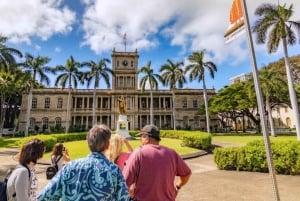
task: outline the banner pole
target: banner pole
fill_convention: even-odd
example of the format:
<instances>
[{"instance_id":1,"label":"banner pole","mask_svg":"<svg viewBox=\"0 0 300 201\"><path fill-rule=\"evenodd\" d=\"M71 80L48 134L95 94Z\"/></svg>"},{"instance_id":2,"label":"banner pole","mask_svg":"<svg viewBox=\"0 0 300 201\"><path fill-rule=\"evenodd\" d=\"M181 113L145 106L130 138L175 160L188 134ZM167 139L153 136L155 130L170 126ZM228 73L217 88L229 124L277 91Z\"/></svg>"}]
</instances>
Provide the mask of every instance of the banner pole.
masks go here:
<instances>
[{"instance_id":1,"label":"banner pole","mask_svg":"<svg viewBox=\"0 0 300 201\"><path fill-rule=\"evenodd\" d=\"M257 98L257 102L260 116L260 121L261 123L264 140L265 147L267 160L268 164L269 174L271 178L272 182L273 194L274 192L274 198L276 201L280 201L280 198L277 184L274 166L273 161L269 136L267 131L265 115L262 94L258 77L258 74L256 61L252 38L251 31L249 24L249 21L247 9L246 0L242 0L242 4L244 16L245 26L248 40L248 44L250 49L250 56L251 60L253 77L254 81L255 89Z\"/></svg>"}]
</instances>

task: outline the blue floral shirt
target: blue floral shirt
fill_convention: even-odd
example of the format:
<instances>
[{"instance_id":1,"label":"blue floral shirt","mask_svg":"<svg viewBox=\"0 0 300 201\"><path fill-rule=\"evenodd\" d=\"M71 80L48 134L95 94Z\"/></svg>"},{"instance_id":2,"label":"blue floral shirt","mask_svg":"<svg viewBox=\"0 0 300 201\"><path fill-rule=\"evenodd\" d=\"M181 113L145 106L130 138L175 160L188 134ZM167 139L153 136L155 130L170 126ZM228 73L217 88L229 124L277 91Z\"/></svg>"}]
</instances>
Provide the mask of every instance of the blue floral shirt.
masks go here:
<instances>
[{"instance_id":1,"label":"blue floral shirt","mask_svg":"<svg viewBox=\"0 0 300 201\"><path fill-rule=\"evenodd\" d=\"M124 201L128 200L128 190L121 171L116 165L112 163L102 154L92 152L88 157L72 161L63 167L47 185L38 196L38 201L57 201L60 199L64 201Z\"/></svg>"}]
</instances>

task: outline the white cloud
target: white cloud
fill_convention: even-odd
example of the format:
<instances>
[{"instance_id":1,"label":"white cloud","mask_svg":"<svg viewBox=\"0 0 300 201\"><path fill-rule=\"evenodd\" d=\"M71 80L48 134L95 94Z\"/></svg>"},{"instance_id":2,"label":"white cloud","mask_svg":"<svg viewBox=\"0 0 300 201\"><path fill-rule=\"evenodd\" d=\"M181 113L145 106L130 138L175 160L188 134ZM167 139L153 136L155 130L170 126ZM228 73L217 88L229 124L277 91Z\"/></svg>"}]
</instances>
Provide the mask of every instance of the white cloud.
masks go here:
<instances>
[{"instance_id":1,"label":"white cloud","mask_svg":"<svg viewBox=\"0 0 300 201\"><path fill-rule=\"evenodd\" d=\"M171 39L171 45L176 45L181 46L183 51L188 53L205 48L207 51L212 53L212 56L216 63L221 63L230 60L237 64L239 61L243 61L249 54L248 48L244 48L245 44L245 37L229 45L225 45L223 36L229 24L229 13L232 1L225 0L211 1L203 1L187 0L183 1L165 0L139 1L141 0L116 0L112 1L108 0L96 0L94 1L86 1L87 7L83 20L83 28L86 33L83 44L90 45L92 50L98 53L114 48L123 49L122 38L123 34L127 32L127 48L133 50L137 48L140 50L152 48L161 45L157 37L166 37ZM263 3L259 0L253 0L248 2L248 12L252 22L255 8ZM294 10L299 12L300 8L299 3L294 2ZM288 6L292 1L287 0L286 2ZM271 4L275 1L267 1ZM264 46L262 51L266 51Z\"/></svg>"},{"instance_id":2,"label":"white cloud","mask_svg":"<svg viewBox=\"0 0 300 201\"><path fill-rule=\"evenodd\" d=\"M42 0L44 1L36 0L12 0L1 0L0 3L1 12L0 13L0 26L1 34L9 38L10 41L14 43L24 42L30 45L32 37L38 37L43 40L47 40L55 34L60 33L66 33L72 31L72 27L71 26L75 19L75 13L68 8L61 6L61 0Z\"/></svg>"},{"instance_id":3,"label":"white cloud","mask_svg":"<svg viewBox=\"0 0 300 201\"><path fill-rule=\"evenodd\" d=\"M58 53L62 51L60 47L55 47L54 51Z\"/></svg>"},{"instance_id":4,"label":"white cloud","mask_svg":"<svg viewBox=\"0 0 300 201\"><path fill-rule=\"evenodd\" d=\"M83 15L72 10L65 5L73 3L68 0L0 0L0 32L9 38L13 43L23 42L30 44L33 38L38 38L46 41L55 35L69 33L74 31L72 27L76 22L80 22L80 30L74 30L77 32L84 33L82 40L77 42L87 46L93 51L98 54L111 51L114 47L118 50L124 49L122 37L125 32L127 35L127 50L150 50L162 45L162 40L169 41L171 46L181 47L181 51L176 56L181 57L201 49L206 49L209 54L210 59L217 64L228 62L233 65L237 65L249 58L249 52L246 41L245 35L228 45L224 44L224 34L229 24L229 13L232 0L219 0L215 1L193 0L183 0L179 1L169 0L153 0L149 1L133 0L80 0L83 11ZM248 12L252 23L254 20L254 12L255 8L262 4L261 0L247 0L248 8ZM279 3L294 4L294 15L293 19L300 19L300 2L293 0L287 0ZM268 56L266 53L265 45L254 46L260 54ZM264 2L273 3L278 3L270 0Z\"/></svg>"},{"instance_id":5,"label":"white cloud","mask_svg":"<svg viewBox=\"0 0 300 201\"><path fill-rule=\"evenodd\" d=\"M35 45L35 50L40 51L41 50L41 46L37 45Z\"/></svg>"}]
</instances>

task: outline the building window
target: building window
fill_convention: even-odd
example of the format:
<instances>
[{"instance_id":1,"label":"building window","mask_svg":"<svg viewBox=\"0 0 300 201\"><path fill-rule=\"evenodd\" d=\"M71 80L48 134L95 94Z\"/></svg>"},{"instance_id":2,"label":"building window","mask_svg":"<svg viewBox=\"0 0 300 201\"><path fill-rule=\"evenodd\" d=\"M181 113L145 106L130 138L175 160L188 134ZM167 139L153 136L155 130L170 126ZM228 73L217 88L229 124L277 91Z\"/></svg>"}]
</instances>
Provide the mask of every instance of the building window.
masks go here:
<instances>
[{"instance_id":1,"label":"building window","mask_svg":"<svg viewBox=\"0 0 300 201\"><path fill-rule=\"evenodd\" d=\"M32 109L36 109L37 107L37 99L38 98L34 97L32 99Z\"/></svg>"},{"instance_id":2,"label":"building window","mask_svg":"<svg viewBox=\"0 0 300 201\"><path fill-rule=\"evenodd\" d=\"M193 100L193 108L198 108L198 101L197 100Z\"/></svg>"},{"instance_id":3,"label":"building window","mask_svg":"<svg viewBox=\"0 0 300 201\"><path fill-rule=\"evenodd\" d=\"M45 103L44 107L45 109L49 109L50 107L50 98L48 97L46 98L45 99Z\"/></svg>"},{"instance_id":4,"label":"building window","mask_svg":"<svg viewBox=\"0 0 300 201\"><path fill-rule=\"evenodd\" d=\"M117 60L117 69L119 66L119 60Z\"/></svg>"},{"instance_id":5,"label":"building window","mask_svg":"<svg viewBox=\"0 0 300 201\"><path fill-rule=\"evenodd\" d=\"M61 123L62 121L60 117L56 117L55 120L55 125L57 126L61 126Z\"/></svg>"},{"instance_id":6,"label":"building window","mask_svg":"<svg viewBox=\"0 0 300 201\"><path fill-rule=\"evenodd\" d=\"M102 108L107 109L109 108L109 99L107 98L103 98L103 103Z\"/></svg>"},{"instance_id":7,"label":"building window","mask_svg":"<svg viewBox=\"0 0 300 201\"><path fill-rule=\"evenodd\" d=\"M63 101L63 99L62 98L58 98L57 103L57 109L62 109Z\"/></svg>"},{"instance_id":8,"label":"building window","mask_svg":"<svg viewBox=\"0 0 300 201\"><path fill-rule=\"evenodd\" d=\"M30 124L29 128L32 129L36 128L35 127L35 118L30 118Z\"/></svg>"},{"instance_id":9,"label":"building window","mask_svg":"<svg viewBox=\"0 0 300 201\"><path fill-rule=\"evenodd\" d=\"M182 108L187 108L187 99L185 97L182 102Z\"/></svg>"},{"instance_id":10,"label":"building window","mask_svg":"<svg viewBox=\"0 0 300 201\"><path fill-rule=\"evenodd\" d=\"M48 129L48 121L49 121L47 117L44 117L42 120L42 126L43 130Z\"/></svg>"},{"instance_id":11,"label":"building window","mask_svg":"<svg viewBox=\"0 0 300 201\"><path fill-rule=\"evenodd\" d=\"M131 61L131 68L133 68L133 61Z\"/></svg>"},{"instance_id":12,"label":"building window","mask_svg":"<svg viewBox=\"0 0 300 201\"><path fill-rule=\"evenodd\" d=\"M83 104L83 99L81 98L77 98L77 103L76 108L82 108Z\"/></svg>"},{"instance_id":13,"label":"building window","mask_svg":"<svg viewBox=\"0 0 300 201\"><path fill-rule=\"evenodd\" d=\"M127 77L126 80L127 78L126 82L127 80L127 87L130 88L132 87L132 81L131 77Z\"/></svg>"},{"instance_id":14,"label":"building window","mask_svg":"<svg viewBox=\"0 0 300 201\"><path fill-rule=\"evenodd\" d=\"M123 78L124 79L121 75L119 78L119 86L124 88L124 83L123 80L124 82Z\"/></svg>"},{"instance_id":15,"label":"building window","mask_svg":"<svg viewBox=\"0 0 300 201\"><path fill-rule=\"evenodd\" d=\"M127 110L130 110L131 106L131 97L127 97L126 100Z\"/></svg>"}]
</instances>

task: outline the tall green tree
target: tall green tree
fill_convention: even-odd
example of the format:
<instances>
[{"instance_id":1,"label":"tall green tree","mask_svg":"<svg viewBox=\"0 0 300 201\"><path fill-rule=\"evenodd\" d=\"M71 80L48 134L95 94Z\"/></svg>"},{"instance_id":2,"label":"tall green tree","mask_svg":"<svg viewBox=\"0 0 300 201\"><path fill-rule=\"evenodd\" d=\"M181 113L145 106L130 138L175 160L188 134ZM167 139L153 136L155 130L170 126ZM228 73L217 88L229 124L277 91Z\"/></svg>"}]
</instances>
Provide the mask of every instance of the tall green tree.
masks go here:
<instances>
[{"instance_id":1,"label":"tall green tree","mask_svg":"<svg viewBox=\"0 0 300 201\"><path fill-rule=\"evenodd\" d=\"M20 69L15 69L17 70L13 72L15 73L9 72L5 72L0 70L0 105L5 106L0 108L0 133L2 133L3 126L6 125L6 128L14 128L14 130L16 125L17 125L15 121L17 116L19 113L19 109L18 109L21 104L21 95L24 91L28 91L28 86L27 88L26 82L30 77L30 75Z\"/></svg>"},{"instance_id":2,"label":"tall green tree","mask_svg":"<svg viewBox=\"0 0 300 201\"><path fill-rule=\"evenodd\" d=\"M176 101L175 103L176 96L175 98L176 85L178 85L178 88L182 88L184 83L186 83L186 80L184 70L185 69L181 68L184 64L183 62L177 62L175 63L173 62L169 59L167 59L167 63L161 66L159 71L162 73L161 78L162 78L162 82L164 86L169 86L170 89L172 93L172 103L173 111L172 109L173 117L173 126L175 131L176 129Z\"/></svg>"},{"instance_id":3,"label":"tall green tree","mask_svg":"<svg viewBox=\"0 0 300 201\"><path fill-rule=\"evenodd\" d=\"M87 85L88 89L92 81L93 83L93 125L96 124L96 92L97 88L100 88L100 83L101 77L109 89L110 87L110 75L114 76L114 72L113 70L109 68L107 64L110 63L110 60L106 58L103 58L97 63L93 61L85 62L82 63L82 66L88 66L90 69L91 70L85 73L84 72L84 77L87 81Z\"/></svg>"},{"instance_id":4,"label":"tall green tree","mask_svg":"<svg viewBox=\"0 0 300 201\"><path fill-rule=\"evenodd\" d=\"M66 128L65 132L68 133L70 124L71 112L71 100L72 82L75 89L76 87L77 89L78 82L80 82L83 74L79 70L82 66L80 62L74 60L73 56L70 56L70 57L66 62L65 66L61 65L56 66L53 70L54 73L60 72L60 73L55 80L55 86L61 85L63 89L68 85L68 92L67 109Z\"/></svg>"},{"instance_id":5,"label":"tall green tree","mask_svg":"<svg viewBox=\"0 0 300 201\"><path fill-rule=\"evenodd\" d=\"M150 124L153 124L153 90L157 90L158 88L158 80L162 80L161 79L160 75L154 73L154 71L152 67L151 66L151 61L148 61L148 62L145 66L141 67L138 71L139 74L144 74L144 75L141 79L139 84L142 91L145 91L147 84L149 84L150 90Z\"/></svg>"},{"instance_id":6,"label":"tall green tree","mask_svg":"<svg viewBox=\"0 0 300 201\"><path fill-rule=\"evenodd\" d=\"M46 73L51 73L52 71L51 67L45 65L49 62L50 62L50 58L49 57L45 57L39 56L35 57L32 55L26 52L25 57L25 61L22 65L26 72L27 72L32 76L30 81L29 82L30 87L28 97L27 106L26 121L25 136L28 136L28 131L30 124L30 117L32 98L32 91L34 87L34 85L37 81L36 80L39 76L39 82L41 83L45 82L48 87L50 83L50 80Z\"/></svg>"},{"instance_id":7,"label":"tall green tree","mask_svg":"<svg viewBox=\"0 0 300 201\"><path fill-rule=\"evenodd\" d=\"M290 97L292 107L294 114L294 120L296 125L297 139L300 140L300 124L299 111L297 99L294 87L294 84L289 61L287 46L296 44L297 40L296 33L300 34L300 21L294 21L290 20L293 14L293 3L288 7L285 5L263 4L255 10L255 14L258 18L255 23L253 27L253 32L256 33L256 40L258 44L262 44L267 42L268 53L273 53L277 51L281 41L284 52L284 57Z\"/></svg>"},{"instance_id":8,"label":"tall green tree","mask_svg":"<svg viewBox=\"0 0 300 201\"><path fill-rule=\"evenodd\" d=\"M188 57L188 60L192 63L185 67L185 73L190 73L189 76L190 81L197 80L198 82L202 82L203 90L203 96L204 100L206 117L207 131L209 133L211 133L210 126L210 119L208 105L208 100L206 88L205 75L205 71L207 70L211 78L215 78L214 77L215 72L217 72L217 68L215 64L211 61L204 61L205 51L206 50L200 50L202 51L191 53L193 54Z\"/></svg>"},{"instance_id":9,"label":"tall green tree","mask_svg":"<svg viewBox=\"0 0 300 201\"><path fill-rule=\"evenodd\" d=\"M0 35L0 64L2 64L6 67L14 67L16 64L15 56L17 56L21 58L23 56L21 52L18 50L14 48L7 47L5 44L7 40L7 38Z\"/></svg>"},{"instance_id":10,"label":"tall green tree","mask_svg":"<svg viewBox=\"0 0 300 201\"><path fill-rule=\"evenodd\" d=\"M262 92L265 100L265 112L268 119L271 131L271 135L275 137L276 136L274 123L272 115L272 107L273 105L277 105L282 103L282 101L281 97L287 95L286 91L287 87L286 88L287 83L282 79L280 79L280 74L279 72L267 67L262 67L259 72L259 76L261 87ZM251 92L254 92L254 84L253 79L249 84L248 86L252 88Z\"/></svg>"}]
</instances>

